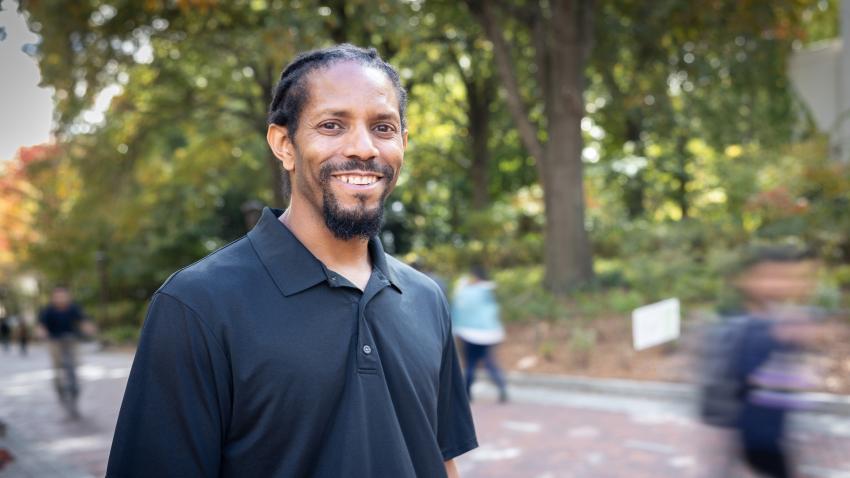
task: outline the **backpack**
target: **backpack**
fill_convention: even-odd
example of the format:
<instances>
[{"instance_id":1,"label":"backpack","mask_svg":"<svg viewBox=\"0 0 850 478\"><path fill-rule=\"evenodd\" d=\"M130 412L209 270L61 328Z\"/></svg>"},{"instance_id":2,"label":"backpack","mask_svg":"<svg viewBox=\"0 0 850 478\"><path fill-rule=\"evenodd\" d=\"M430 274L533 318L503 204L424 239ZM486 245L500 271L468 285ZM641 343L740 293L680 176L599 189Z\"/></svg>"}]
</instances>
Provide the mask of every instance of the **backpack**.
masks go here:
<instances>
[{"instance_id":1,"label":"backpack","mask_svg":"<svg viewBox=\"0 0 850 478\"><path fill-rule=\"evenodd\" d=\"M742 401L740 394L743 385L737 377L735 363L740 353L749 320L746 316L736 316L728 318L712 327L705 336L699 359L701 378L699 385L699 395L698 399L699 415L703 423L712 426L730 429L736 425Z\"/></svg>"}]
</instances>

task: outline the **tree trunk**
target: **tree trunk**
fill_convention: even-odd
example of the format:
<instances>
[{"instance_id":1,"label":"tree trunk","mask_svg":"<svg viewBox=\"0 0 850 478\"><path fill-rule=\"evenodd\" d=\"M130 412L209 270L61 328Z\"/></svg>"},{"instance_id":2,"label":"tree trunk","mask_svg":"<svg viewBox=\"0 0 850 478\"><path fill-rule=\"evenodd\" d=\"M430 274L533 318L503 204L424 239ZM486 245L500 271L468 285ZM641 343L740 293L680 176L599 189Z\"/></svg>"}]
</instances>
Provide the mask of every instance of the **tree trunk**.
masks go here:
<instances>
[{"instance_id":1,"label":"tree trunk","mask_svg":"<svg viewBox=\"0 0 850 478\"><path fill-rule=\"evenodd\" d=\"M537 71L544 71L537 77L545 110L549 140L544 146L537 135L537 128L531 120L523 101L509 47L496 18L493 6L489 0L467 0L467 4L477 17L493 46L493 52L498 74L506 90L507 105L526 150L534 157L543 189L546 219L544 249L545 287L553 293L562 295L593 278L592 256L589 239L584 225L584 201L582 152L583 146L580 124L584 113L583 96L584 83L583 72L590 41L591 6L589 0L559 0L550 2L551 18L547 18L542 10L538 11L533 31Z\"/></svg>"},{"instance_id":2,"label":"tree trunk","mask_svg":"<svg viewBox=\"0 0 850 478\"><path fill-rule=\"evenodd\" d=\"M527 109L523 101L510 53L510 48L502 33L501 28L489 0L467 0L468 5L479 20L486 35L493 45L493 53L497 71L506 91L506 102L524 147L535 160L539 175L544 175L541 167L544 154L542 145L537 135L537 129L529 118Z\"/></svg>"},{"instance_id":3,"label":"tree trunk","mask_svg":"<svg viewBox=\"0 0 850 478\"><path fill-rule=\"evenodd\" d=\"M331 2L331 7L334 15L326 18L325 24L329 34L335 43L339 44L348 42L348 15L346 11L346 0L339 0Z\"/></svg>"},{"instance_id":4,"label":"tree trunk","mask_svg":"<svg viewBox=\"0 0 850 478\"><path fill-rule=\"evenodd\" d=\"M645 170L638 171L632 176L626 176L626 182L623 188L622 196L623 204L626 210L627 216L629 220L635 220L644 216L646 211L645 206L645 196L647 184Z\"/></svg>"},{"instance_id":5,"label":"tree trunk","mask_svg":"<svg viewBox=\"0 0 850 478\"><path fill-rule=\"evenodd\" d=\"M583 93L586 50L585 37L582 33L583 8L590 8L581 0L562 0L552 3L551 42L548 46L549 83L551 87L546 96L546 112L549 140L545 148L543 185L546 198L545 282L547 289L562 295L593 278L592 256L589 239L585 228L581 120L584 114Z\"/></svg>"},{"instance_id":6,"label":"tree trunk","mask_svg":"<svg viewBox=\"0 0 850 478\"><path fill-rule=\"evenodd\" d=\"M249 101L255 111L256 121L252 124L260 138L266 138L268 126L266 122L267 106L272 100L272 90L276 83L276 75L273 64L268 63L261 67L255 67L257 84L263 96L260 101ZM269 184L272 194L272 207L283 209L288 206L290 195L290 185L288 173L283 170L281 162L269 149L266 154L266 160Z\"/></svg>"},{"instance_id":7,"label":"tree trunk","mask_svg":"<svg viewBox=\"0 0 850 478\"><path fill-rule=\"evenodd\" d=\"M468 105L468 129L470 137L470 147L472 158L470 171L472 183L472 209L481 211L489 205L489 174L490 152L488 145L490 114L489 108L492 98L491 89L487 83L493 82L489 79L476 79L466 82Z\"/></svg>"},{"instance_id":8,"label":"tree trunk","mask_svg":"<svg viewBox=\"0 0 850 478\"><path fill-rule=\"evenodd\" d=\"M690 178L686 168L687 162L687 141L685 137L681 137L677 140L676 153L676 161L677 167L675 176L677 180L676 200L681 210L681 218L686 220L689 216L689 202L687 194L687 186Z\"/></svg>"}]
</instances>

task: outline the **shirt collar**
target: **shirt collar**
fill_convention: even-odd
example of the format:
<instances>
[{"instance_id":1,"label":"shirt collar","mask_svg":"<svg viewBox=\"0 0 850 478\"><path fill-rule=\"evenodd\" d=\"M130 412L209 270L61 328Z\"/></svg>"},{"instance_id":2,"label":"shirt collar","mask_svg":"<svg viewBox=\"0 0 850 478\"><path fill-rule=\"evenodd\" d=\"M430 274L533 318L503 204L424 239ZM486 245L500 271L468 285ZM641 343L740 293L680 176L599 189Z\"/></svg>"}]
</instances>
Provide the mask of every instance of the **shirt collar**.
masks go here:
<instances>
[{"instance_id":1,"label":"shirt collar","mask_svg":"<svg viewBox=\"0 0 850 478\"><path fill-rule=\"evenodd\" d=\"M377 236L372 236L369 241L368 246L369 253L373 264L373 269L377 269L384 276L389 280L390 284L400 292L402 292L401 286L394 269L390 267L387 260L387 256L380 241Z\"/></svg>"},{"instance_id":2,"label":"shirt collar","mask_svg":"<svg viewBox=\"0 0 850 478\"><path fill-rule=\"evenodd\" d=\"M276 285L286 297L296 294L330 278L328 269L310 252L278 218L284 211L265 207L259 221L247 236L255 251ZM384 250L378 237L371 237L368 248L373 265L373 270L377 269L401 293L401 288L394 271L389 267Z\"/></svg>"}]
</instances>

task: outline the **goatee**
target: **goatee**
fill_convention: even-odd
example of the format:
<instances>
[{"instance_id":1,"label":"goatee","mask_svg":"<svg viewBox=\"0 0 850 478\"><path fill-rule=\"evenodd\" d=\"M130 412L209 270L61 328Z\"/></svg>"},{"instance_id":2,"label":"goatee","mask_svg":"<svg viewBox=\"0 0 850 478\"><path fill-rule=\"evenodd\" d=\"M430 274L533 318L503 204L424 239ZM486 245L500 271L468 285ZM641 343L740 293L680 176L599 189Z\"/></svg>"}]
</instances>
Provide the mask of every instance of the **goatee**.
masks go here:
<instances>
[{"instance_id":1,"label":"goatee","mask_svg":"<svg viewBox=\"0 0 850 478\"><path fill-rule=\"evenodd\" d=\"M323 197L323 213L326 226L338 239L349 240L356 238L368 239L378 234L383 226L384 204L390 188L386 186L375 208L369 209L366 203L368 197L364 195L355 195L359 202L358 206L354 210L345 209L341 206L330 185L331 177L333 172L355 170L376 172L384 176L379 180L391 185L394 175L393 169L387 165L379 165L374 161L361 161L353 160L348 162L334 165L330 164L324 165L320 172L320 178Z\"/></svg>"}]
</instances>

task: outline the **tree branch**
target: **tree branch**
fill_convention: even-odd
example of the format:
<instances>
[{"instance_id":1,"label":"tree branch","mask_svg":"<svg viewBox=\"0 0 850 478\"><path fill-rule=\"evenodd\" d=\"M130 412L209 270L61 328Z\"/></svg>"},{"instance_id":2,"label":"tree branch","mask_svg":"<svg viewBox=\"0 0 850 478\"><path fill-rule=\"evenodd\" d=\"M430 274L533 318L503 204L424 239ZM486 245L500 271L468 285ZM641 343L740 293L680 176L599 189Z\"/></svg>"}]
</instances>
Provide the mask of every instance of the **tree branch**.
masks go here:
<instances>
[{"instance_id":1,"label":"tree branch","mask_svg":"<svg viewBox=\"0 0 850 478\"><path fill-rule=\"evenodd\" d=\"M533 19L531 27L535 58L536 70L536 78L544 100L544 105L549 104L549 96L552 92L550 78L550 66L549 55L547 54L550 41L545 19L542 11L538 8Z\"/></svg>"},{"instance_id":2,"label":"tree branch","mask_svg":"<svg viewBox=\"0 0 850 478\"><path fill-rule=\"evenodd\" d=\"M537 129L531 121L526 107L523 102L520 89L510 55L509 47L502 33L488 0L479 1L467 0L467 4L480 23L486 35L493 45L494 58L499 75L507 91L507 104L524 146L531 155L535 158L538 168L542 168L544 160L544 148L537 136Z\"/></svg>"}]
</instances>

